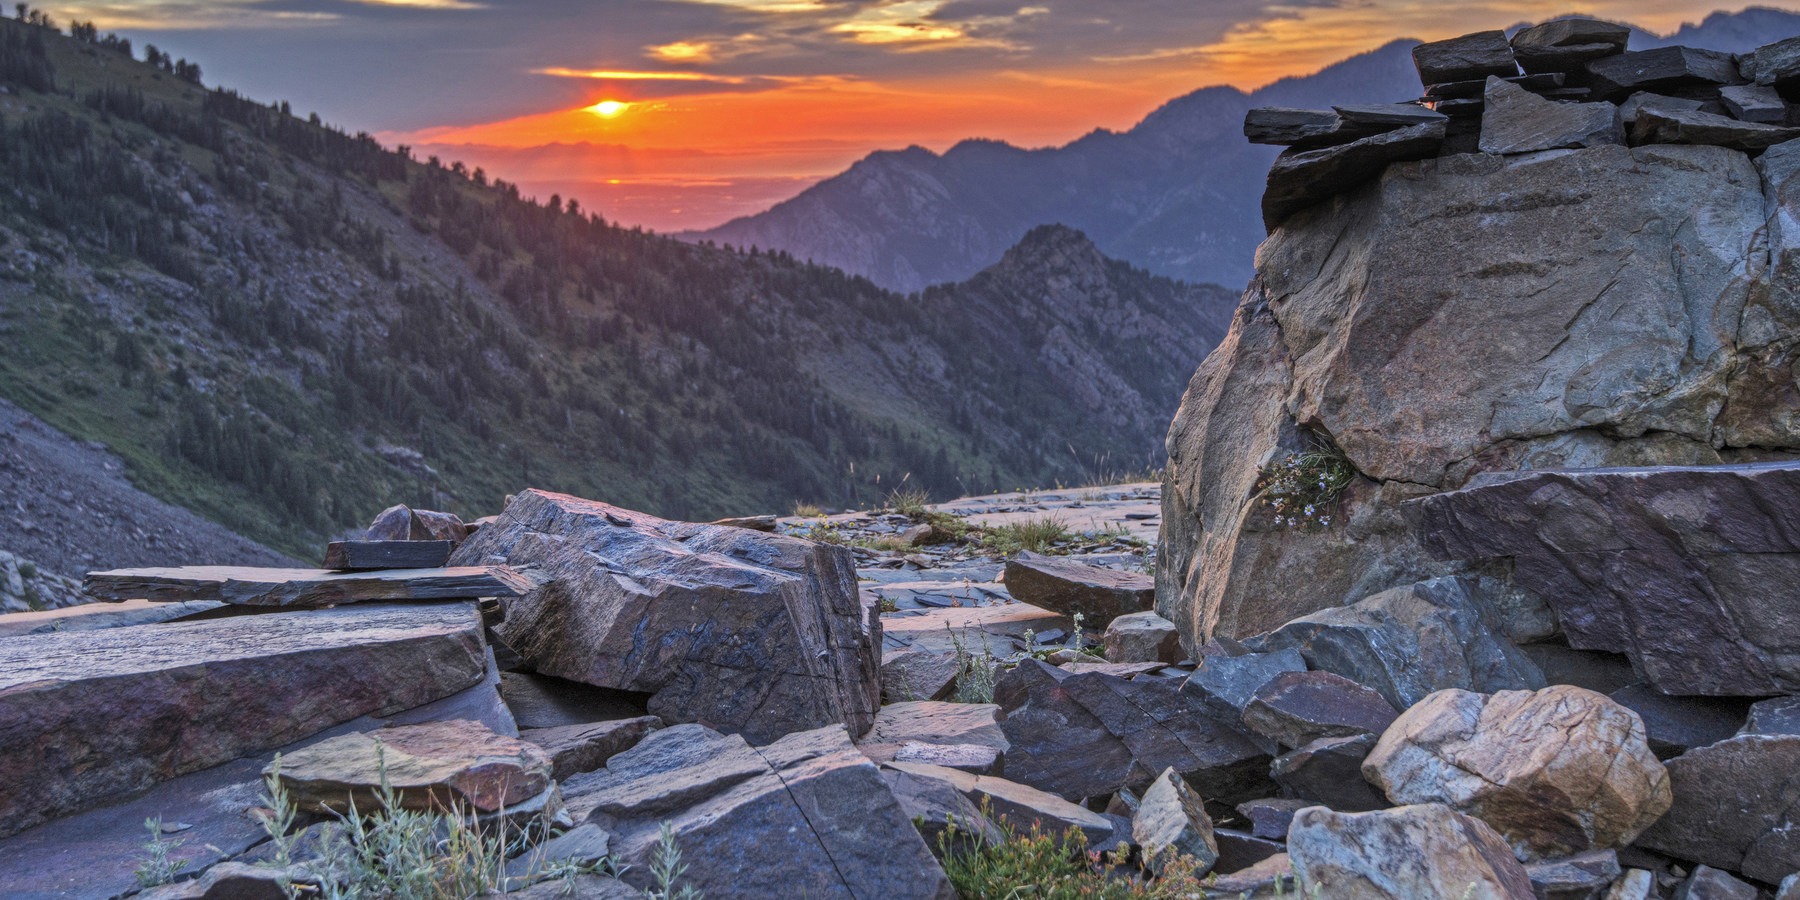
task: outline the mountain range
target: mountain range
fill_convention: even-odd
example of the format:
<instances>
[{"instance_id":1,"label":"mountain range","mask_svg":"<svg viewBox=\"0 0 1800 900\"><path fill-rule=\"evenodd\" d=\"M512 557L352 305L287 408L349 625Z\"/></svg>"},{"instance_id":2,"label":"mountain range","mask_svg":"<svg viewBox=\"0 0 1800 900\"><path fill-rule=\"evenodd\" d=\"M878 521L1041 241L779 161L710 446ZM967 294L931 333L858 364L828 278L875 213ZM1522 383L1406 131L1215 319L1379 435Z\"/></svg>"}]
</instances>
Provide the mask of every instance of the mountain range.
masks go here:
<instances>
[{"instance_id":1,"label":"mountain range","mask_svg":"<svg viewBox=\"0 0 1800 900\"><path fill-rule=\"evenodd\" d=\"M1087 233L1104 253L1165 276L1237 287L1249 277L1255 248L1264 236L1259 207L1264 178L1279 148L1247 144L1240 129L1246 111L1259 106L1323 107L1410 100L1422 92L1409 52L1418 41L1400 39L1307 76L1285 79L1248 93L1232 87L1207 87L1172 100L1123 133L1099 129L1063 147L1027 150L993 140L966 140L939 154L918 146L876 153L762 213L684 238L775 249L863 276L893 290L912 291L933 283L960 280L992 263L1027 230L1044 223L1063 223ZM1715 14L1665 37L1634 28L1633 50L1674 44L1739 53L1800 32L1800 14L1762 7Z\"/></svg>"},{"instance_id":2,"label":"mountain range","mask_svg":"<svg viewBox=\"0 0 1800 900\"><path fill-rule=\"evenodd\" d=\"M4 19L0 31L0 395L78 440L103 443L123 459L136 486L288 553L312 557L320 541L400 501L480 516L523 486L564 490L683 519L789 510L796 502L866 506L901 484L940 496L1085 479L1159 464L1165 426L1193 369L1222 334L1235 298L1220 288L1187 285L1107 259L1078 231L1038 228L973 279L907 296L781 252L738 252L615 227L571 204L532 202L513 185L291 115L286 107L199 85L197 69L134 59L126 42Z\"/></svg>"}]
</instances>

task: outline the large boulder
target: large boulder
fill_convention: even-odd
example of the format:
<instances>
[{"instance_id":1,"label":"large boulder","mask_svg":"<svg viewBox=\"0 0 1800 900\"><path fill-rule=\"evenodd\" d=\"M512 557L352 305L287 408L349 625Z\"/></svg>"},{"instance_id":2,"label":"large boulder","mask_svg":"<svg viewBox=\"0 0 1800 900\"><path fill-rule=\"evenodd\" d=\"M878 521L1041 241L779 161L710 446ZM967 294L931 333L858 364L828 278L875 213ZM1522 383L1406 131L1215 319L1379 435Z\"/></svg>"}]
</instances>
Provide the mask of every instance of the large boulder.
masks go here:
<instances>
[{"instance_id":1,"label":"large boulder","mask_svg":"<svg viewBox=\"0 0 1800 900\"><path fill-rule=\"evenodd\" d=\"M1671 856L1737 872L1773 884L1800 869L1800 735L1743 735L1690 751L1667 762L1674 798L1670 811L1639 838L1639 845Z\"/></svg>"},{"instance_id":2,"label":"large boulder","mask_svg":"<svg viewBox=\"0 0 1800 900\"><path fill-rule=\"evenodd\" d=\"M859 602L852 556L842 547L737 528L674 522L571 496L532 490L514 496L497 522L478 531L453 554L452 565L506 564L529 567L542 584L522 597L504 601L505 619L496 629L506 643L540 673L603 687L649 693L648 711L668 722L698 722L764 743L790 733L839 723L857 735L868 729L879 702L880 627L875 611Z\"/></svg>"},{"instance_id":3,"label":"large boulder","mask_svg":"<svg viewBox=\"0 0 1800 900\"><path fill-rule=\"evenodd\" d=\"M480 683L487 666L480 613L472 602L392 605L364 604L346 608L263 614L197 622L151 624L92 631L21 636L0 641L0 785L0 837L96 803L115 801L160 782L284 744L365 715L386 716L450 696Z\"/></svg>"},{"instance_id":4,"label":"large boulder","mask_svg":"<svg viewBox=\"0 0 1800 900\"><path fill-rule=\"evenodd\" d=\"M1074 801L1105 796L1126 787L1141 791L1162 771L1172 767L1209 799L1230 803L1269 795L1269 752L1238 724L1238 711L1175 679L1129 680L1102 672L1071 673L1028 658L1002 676L996 688L996 700L1007 714L1000 724L1010 744L1005 763L1006 777Z\"/></svg>"},{"instance_id":5,"label":"large boulder","mask_svg":"<svg viewBox=\"0 0 1800 900\"><path fill-rule=\"evenodd\" d=\"M1319 806L1303 809L1294 818L1288 836L1289 857L1300 882L1299 897L1328 896L1335 900L1414 900L1418 898L1465 898L1469 900L1533 900L1530 878L1499 835L1485 823L1439 804L1423 804L1361 813L1338 813Z\"/></svg>"},{"instance_id":6,"label":"large boulder","mask_svg":"<svg viewBox=\"0 0 1800 900\"><path fill-rule=\"evenodd\" d=\"M855 749L841 725L792 734L763 747L752 747L739 735L724 735L703 726L688 723L653 732L634 748L612 758L604 770L573 777L562 786L570 812L610 833L613 860L628 865L623 879L641 889L648 885L662 827L669 826L687 869L683 883L710 897L951 898L955 896L938 864L873 764Z\"/></svg>"},{"instance_id":7,"label":"large boulder","mask_svg":"<svg viewBox=\"0 0 1800 900\"><path fill-rule=\"evenodd\" d=\"M1260 248L1254 279L1228 333L1193 378L1169 433L1157 611L1177 624L1191 653L1216 635L1245 639L1319 609L1351 603L1385 589L1471 568L1427 553L1397 506L1402 500L1463 487L1478 472L1609 465L1710 463L1800 448L1800 418L1794 411L1793 352L1800 343L1800 292L1772 289L1765 188L1779 193L1778 219L1800 202L1788 165L1769 167L1766 182L1746 154L1720 147L1662 145L1636 148L1609 146L1517 157L1465 154L1388 166L1378 180L1288 218ZM1330 524L1279 522L1260 485L1266 473L1302 454L1341 458L1352 475L1342 494L1323 505ZM1800 253L1777 250L1790 266L1800 267Z\"/></svg>"},{"instance_id":8,"label":"large boulder","mask_svg":"<svg viewBox=\"0 0 1800 900\"><path fill-rule=\"evenodd\" d=\"M1399 716L1364 762L1364 775L1397 803L1442 803L1483 820L1502 834L1522 859L1543 859L1626 845L1671 806L1669 774L1649 749L1642 723L1635 714L1602 695L1580 688L1557 686L1534 692L1508 691L1488 696L1460 690L1440 691Z\"/></svg>"},{"instance_id":9,"label":"large boulder","mask_svg":"<svg viewBox=\"0 0 1800 900\"><path fill-rule=\"evenodd\" d=\"M1649 682L1664 693L1756 696L1800 690L1800 660L1790 650L1800 639L1800 462L1696 467L1664 467L1534 472L1489 480L1417 501L1415 505L1425 543L1442 558L1510 560L1516 582L1545 597L1557 611L1562 629L1572 647L1628 654Z\"/></svg>"}]
</instances>

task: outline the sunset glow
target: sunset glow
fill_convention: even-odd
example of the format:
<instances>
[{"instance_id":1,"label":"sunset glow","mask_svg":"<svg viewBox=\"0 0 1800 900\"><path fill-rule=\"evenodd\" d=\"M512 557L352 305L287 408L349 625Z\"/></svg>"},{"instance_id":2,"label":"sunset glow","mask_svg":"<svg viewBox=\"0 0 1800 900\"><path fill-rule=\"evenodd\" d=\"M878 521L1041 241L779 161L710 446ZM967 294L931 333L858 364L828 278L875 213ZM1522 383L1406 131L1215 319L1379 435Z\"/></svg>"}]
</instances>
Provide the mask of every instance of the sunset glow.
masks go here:
<instances>
[{"instance_id":1,"label":"sunset glow","mask_svg":"<svg viewBox=\"0 0 1800 900\"><path fill-rule=\"evenodd\" d=\"M1172 98L1211 84L1253 89L1287 76L1305 74L1401 37L1431 40L1570 13L1566 0L1361 0L1355 3L1233 0L1173 6L1165 0L1027 0L643 0L573 6L541 0L345 0L326 7L313 0L97 0L55 10L202 61L207 73L263 99L282 98L348 127L503 176L528 191L559 192L620 220L661 229L704 227L765 207L877 150L922 146L939 153L965 138L992 138L1027 147L1063 144L1099 127L1123 131ZM1746 3L1698 0L1594 0L1579 11L1669 33L1716 10L1736 11ZM1800 0L1774 0L1761 4L1800 11ZM418 29L418 41L387 39L404 29ZM285 56L257 49L298 47Z\"/></svg>"}]
</instances>

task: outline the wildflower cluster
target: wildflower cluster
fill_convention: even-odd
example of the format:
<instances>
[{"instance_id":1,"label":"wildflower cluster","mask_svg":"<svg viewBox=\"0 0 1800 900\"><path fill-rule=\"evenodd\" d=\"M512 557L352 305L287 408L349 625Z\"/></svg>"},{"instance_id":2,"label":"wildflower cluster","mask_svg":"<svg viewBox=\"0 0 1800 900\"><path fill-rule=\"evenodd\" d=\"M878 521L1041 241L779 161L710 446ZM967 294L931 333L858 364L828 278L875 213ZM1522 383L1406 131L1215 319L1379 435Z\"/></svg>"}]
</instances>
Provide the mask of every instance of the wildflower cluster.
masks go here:
<instances>
[{"instance_id":1,"label":"wildflower cluster","mask_svg":"<svg viewBox=\"0 0 1800 900\"><path fill-rule=\"evenodd\" d=\"M1276 525L1285 527L1329 527L1332 523L1331 506L1355 478L1356 470L1339 450L1326 444L1307 451L1292 452L1273 460L1264 467L1257 485L1258 495L1273 512Z\"/></svg>"}]
</instances>

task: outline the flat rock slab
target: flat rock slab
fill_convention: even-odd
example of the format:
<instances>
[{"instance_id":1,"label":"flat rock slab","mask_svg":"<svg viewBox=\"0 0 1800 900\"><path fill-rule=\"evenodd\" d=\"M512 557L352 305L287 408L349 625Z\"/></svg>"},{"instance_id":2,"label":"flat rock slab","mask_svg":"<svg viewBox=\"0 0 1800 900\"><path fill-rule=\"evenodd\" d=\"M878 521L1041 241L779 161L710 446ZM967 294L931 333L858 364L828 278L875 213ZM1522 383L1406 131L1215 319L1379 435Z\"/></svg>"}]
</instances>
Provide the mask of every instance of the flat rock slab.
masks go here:
<instances>
[{"instance_id":1,"label":"flat rock slab","mask_svg":"<svg viewBox=\"0 0 1800 900\"><path fill-rule=\"evenodd\" d=\"M1513 50L1504 32L1495 30L1474 33L1451 39L1421 44L1413 48L1412 55L1422 82L1427 85L1485 78L1489 76L1513 76L1519 73Z\"/></svg>"},{"instance_id":2,"label":"flat rock slab","mask_svg":"<svg viewBox=\"0 0 1800 900\"><path fill-rule=\"evenodd\" d=\"M540 585L504 603L506 618L496 630L511 648L542 674L602 687L649 694L648 712L671 722L700 722L761 742L829 724L843 724L858 735L868 728L879 701L880 621L859 599L852 556L846 548L739 528L674 522L590 500L534 490L516 494L497 522L476 532L451 558L456 564L532 566Z\"/></svg>"},{"instance_id":3,"label":"flat rock slab","mask_svg":"<svg viewBox=\"0 0 1800 900\"><path fill-rule=\"evenodd\" d=\"M855 749L841 725L788 735L762 748L751 747L740 735L722 735L701 725L685 724L654 732L636 747L613 758L604 770L571 778L563 787L570 812L612 834L613 859L629 866L622 878L640 889L650 884L650 863L664 825L672 829L688 871L683 881L708 897L768 897L855 898L859 900L955 897L939 866L874 765Z\"/></svg>"},{"instance_id":4,"label":"flat rock slab","mask_svg":"<svg viewBox=\"0 0 1800 900\"><path fill-rule=\"evenodd\" d=\"M0 794L0 835L15 833L43 821L148 788L158 782L282 744L363 715L388 715L455 694L480 682L487 667L481 619L473 602L362 606L13 638L0 643L0 782L11 789Z\"/></svg>"},{"instance_id":5,"label":"flat rock slab","mask_svg":"<svg viewBox=\"0 0 1800 900\"><path fill-rule=\"evenodd\" d=\"M1778 126L1738 120L1702 111L1684 111L1644 108L1639 110L1631 132L1634 144L1696 144L1721 146L1748 152L1759 151L1800 137L1800 128Z\"/></svg>"},{"instance_id":6,"label":"flat rock slab","mask_svg":"<svg viewBox=\"0 0 1800 900\"><path fill-rule=\"evenodd\" d=\"M220 608L223 604L215 602L190 602L158 603L146 600L134 600L117 603L92 603L52 610L13 613L0 616L0 638L34 634L85 631L171 621Z\"/></svg>"},{"instance_id":7,"label":"flat rock slab","mask_svg":"<svg viewBox=\"0 0 1800 900\"><path fill-rule=\"evenodd\" d=\"M1522 88L1497 78L1490 78L1486 85L1479 147L1483 153L1518 154L1554 149L1587 147L1623 143L1624 134L1619 122L1617 106L1610 103L1565 103L1544 99Z\"/></svg>"},{"instance_id":8,"label":"flat rock slab","mask_svg":"<svg viewBox=\"0 0 1800 900\"><path fill-rule=\"evenodd\" d=\"M1607 99L1617 99L1635 91L1669 91L1698 86L1730 84L1738 80L1737 62L1731 53L1675 46L1613 55L1589 62L1586 67L1597 96Z\"/></svg>"},{"instance_id":9,"label":"flat rock slab","mask_svg":"<svg viewBox=\"0 0 1800 900\"><path fill-rule=\"evenodd\" d=\"M1766 696L1800 691L1800 661L1790 649L1800 643L1800 463L1769 463L1726 466L1536 471L1508 479L1477 480L1469 487L1424 498L1408 505L1423 543L1432 553L1446 559L1512 558L1516 582L1550 601L1573 648L1625 653L1656 689L1674 695Z\"/></svg>"},{"instance_id":10,"label":"flat rock slab","mask_svg":"<svg viewBox=\"0 0 1800 900\"><path fill-rule=\"evenodd\" d=\"M388 728L327 739L286 756L263 772L280 778L301 810L345 815L353 810L366 812L379 808L384 778L401 808L491 813L522 803L545 792L552 783L552 758L537 745L496 733L475 721L457 720Z\"/></svg>"},{"instance_id":11,"label":"flat rock slab","mask_svg":"<svg viewBox=\"0 0 1800 900\"><path fill-rule=\"evenodd\" d=\"M1555 20L1521 30L1511 38L1511 45L1519 63L1527 72L1570 72L1580 70L1586 62L1625 52L1630 34L1629 27L1599 20L1575 17Z\"/></svg>"},{"instance_id":12,"label":"flat rock slab","mask_svg":"<svg viewBox=\"0 0 1800 900\"><path fill-rule=\"evenodd\" d=\"M454 547L453 541L406 541L335 541L329 543L322 567L334 570L374 570L394 568L406 569L438 568L445 565Z\"/></svg>"},{"instance_id":13,"label":"flat rock slab","mask_svg":"<svg viewBox=\"0 0 1800 900\"><path fill-rule=\"evenodd\" d=\"M436 600L519 596L536 586L531 580L504 566L463 566L447 568L391 570L371 572L339 572L326 569L290 569L198 566L192 567L128 569L88 573L84 581L87 592L99 600L210 601L241 605L277 607L320 607L360 602Z\"/></svg>"},{"instance_id":14,"label":"flat rock slab","mask_svg":"<svg viewBox=\"0 0 1800 900\"><path fill-rule=\"evenodd\" d=\"M1019 601L1067 615L1083 614L1085 627L1102 628L1119 616L1150 610L1154 606L1155 580L1148 575L1099 567L1069 559L1054 558L1028 552L1023 552L1007 562L1004 582L1009 593Z\"/></svg>"},{"instance_id":15,"label":"flat rock slab","mask_svg":"<svg viewBox=\"0 0 1800 900\"><path fill-rule=\"evenodd\" d=\"M1301 152L1288 151L1279 156L1269 171L1262 207L1265 225L1271 231L1294 214L1333 196L1352 190L1380 176L1390 163L1423 159L1436 155L1443 144L1446 133L1445 121L1434 121L1386 132L1338 146Z\"/></svg>"},{"instance_id":16,"label":"flat rock slab","mask_svg":"<svg viewBox=\"0 0 1800 900\"><path fill-rule=\"evenodd\" d=\"M593 771L603 767L610 758L634 746L649 733L662 726L662 721L653 715L632 718L525 730L520 733L520 738L541 748L550 755L553 763L553 776L560 781L580 773Z\"/></svg>"},{"instance_id":17,"label":"flat rock slab","mask_svg":"<svg viewBox=\"0 0 1800 900\"><path fill-rule=\"evenodd\" d=\"M896 761L883 768L917 779L935 780L949 785L979 808L985 808L993 818L1007 821L1017 830L1026 831L1035 823L1041 824L1047 833L1058 836L1069 827L1080 828L1092 848L1108 847L1116 829L1115 824L1105 816L1058 796L1008 779L971 773L936 765Z\"/></svg>"}]
</instances>

